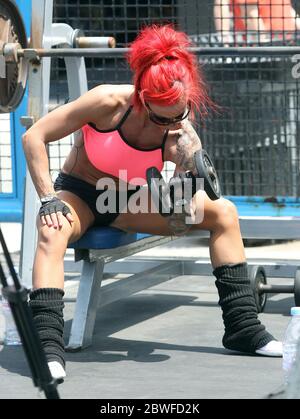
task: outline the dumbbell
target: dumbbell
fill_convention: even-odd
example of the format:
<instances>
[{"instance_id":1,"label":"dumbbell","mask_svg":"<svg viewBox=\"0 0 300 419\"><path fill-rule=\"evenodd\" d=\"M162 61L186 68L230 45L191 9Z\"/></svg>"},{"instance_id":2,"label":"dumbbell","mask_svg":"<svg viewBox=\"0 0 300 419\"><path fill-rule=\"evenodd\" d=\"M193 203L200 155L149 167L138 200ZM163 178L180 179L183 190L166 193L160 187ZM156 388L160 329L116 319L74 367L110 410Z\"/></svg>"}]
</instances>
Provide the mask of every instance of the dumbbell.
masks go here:
<instances>
[{"instance_id":1,"label":"dumbbell","mask_svg":"<svg viewBox=\"0 0 300 419\"><path fill-rule=\"evenodd\" d=\"M300 307L300 269L297 269L295 274L294 283L289 285L272 284L268 284L265 269L261 266L254 265L249 267L249 276L250 282L253 292L258 312L263 312L267 301L267 293L289 293L294 294L295 305Z\"/></svg>"},{"instance_id":2,"label":"dumbbell","mask_svg":"<svg viewBox=\"0 0 300 419\"><path fill-rule=\"evenodd\" d=\"M204 179L204 189L211 200L216 200L220 198L221 194L221 190L219 180L215 169L211 159L205 150L202 149L195 152L194 157L195 174L190 171L183 173L179 173L178 176L172 178L168 185L164 180L161 174L157 168L153 167L148 168L146 172L147 183L153 199L156 204L157 202L159 213L163 216L170 216L174 211L174 204L177 198L177 203L183 195L185 182L189 182L192 186L191 197L199 190L202 184L201 182L197 182L198 179ZM182 198L181 206L185 204L184 198Z\"/></svg>"}]
</instances>

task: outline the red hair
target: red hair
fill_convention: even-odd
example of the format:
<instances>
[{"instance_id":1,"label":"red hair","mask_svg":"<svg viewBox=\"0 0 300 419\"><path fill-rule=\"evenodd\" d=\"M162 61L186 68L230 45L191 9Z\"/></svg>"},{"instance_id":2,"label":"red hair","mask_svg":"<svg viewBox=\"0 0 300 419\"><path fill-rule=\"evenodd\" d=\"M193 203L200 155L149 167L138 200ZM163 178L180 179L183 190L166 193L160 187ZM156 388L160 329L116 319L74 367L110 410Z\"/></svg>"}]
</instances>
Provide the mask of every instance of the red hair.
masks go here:
<instances>
[{"instance_id":1,"label":"red hair","mask_svg":"<svg viewBox=\"0 0 300 419\"><path fill-rule=\"evenodd\" d=\"M175 30L172 25L151 25L143 29L131 45L130 51L127 55L127 60L134 74L134 78L135 92L133 102L138 109L142 108L144 102L152 102L160 106L170 106L177 103L183 98L190 104L192 116L197 110L203 118L208 112L208 106L212 103L208 96L204 80L195 55L189 52L187 48L191 46L191 42L186 34Z\"/></svg>"}]
</instances>

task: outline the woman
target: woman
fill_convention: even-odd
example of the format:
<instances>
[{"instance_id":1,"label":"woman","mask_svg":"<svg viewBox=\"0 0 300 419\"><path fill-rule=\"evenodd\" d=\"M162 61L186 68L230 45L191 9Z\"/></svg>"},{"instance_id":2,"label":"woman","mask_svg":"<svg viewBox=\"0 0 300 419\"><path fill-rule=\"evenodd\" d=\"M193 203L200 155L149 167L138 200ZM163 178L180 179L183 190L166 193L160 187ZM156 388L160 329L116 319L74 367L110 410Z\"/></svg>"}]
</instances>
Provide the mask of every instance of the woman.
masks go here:
<instances>
[{"instance_id":1,"label":"woman","mask_svg":"<svg viewBox=\"0 0 300 419\"><path fill-rule=\"evenodd\" d=\"M73 102L65 105L40 119L23 137L24 148L31 175L42 204L37 221L38 241L33 270L33 290L30 296L30 305L47 357L52 375L57 379L65 376L63 333L63 307L64 283L63 260L68 243L78 240L92 225L110 225L122 230L163 235L173 234L167 218L150 211L150 206L139 213L130 212L130 202L139 193L141 201L151 203L148 188L143 187L146 169L152 165L162 170L164 160L179 162L176 144L183 122L197 111L203 115L209 103L195 57L186 50L189 45L187 36L168 25L145 27L133 43L127 59L134 73L134 85L100 85ZM233 204L223 198L213 202L205 195L196 193L193 204L196 209L204 206L204 217L201 223L192 225L192 229L210 230L210 253L220 299L225 327L223 343L226 348L246 352L274 356L281 356L281 343L276 341L259 322L253 296L249 283L237 212ZM123 208L103 215L97 198L106 191L97 189L95 185L104 178L114 180L119 190L126 180L131 187L127 193L128 211ZM50 178L46 145L68 135L77 132L75 143L54 185ZM125 177L120 173L119 169L125 170ZM121 201L121 191L116 200Z\"/></svg>"}]
</instances>

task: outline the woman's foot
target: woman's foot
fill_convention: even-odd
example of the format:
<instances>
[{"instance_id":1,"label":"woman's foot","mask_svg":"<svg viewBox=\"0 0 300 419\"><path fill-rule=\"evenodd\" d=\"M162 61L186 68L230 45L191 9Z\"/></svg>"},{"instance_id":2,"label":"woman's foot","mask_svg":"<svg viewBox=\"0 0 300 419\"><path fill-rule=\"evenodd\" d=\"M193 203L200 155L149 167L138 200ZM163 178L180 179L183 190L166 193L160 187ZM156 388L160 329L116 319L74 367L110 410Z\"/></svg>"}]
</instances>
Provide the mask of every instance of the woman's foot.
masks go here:
<instances>
[{"instance_id":1,"label":"woman's foot","mask_svg":"<svg viewBox=\"0 0 300 419\"><path fill-rule=\"evenodd\" d=\"M51 374L54 379L61 380L66 376L64 368L65 363L64 356L64 344L63 335L64 325L63 312L64 304L63 300L64 292L62 289L54 288L39 288L30 293L30 299L29 304L37 331L42 344Z\"/></svg>"},{"instance_id":2,"label":"woman's foot","mask_svg":"<svg viewBox=\"0 0 300 419\"><path fill-rule=\"evenodd\" d=\"M282 357L283 348L282 347L282 342L274 340L273 340L269 342L269 343L262 347L256 350L255 353L259 355L273 357Z\"/></svg>"},{"instance_id":3,"label":"woman's foot","mask_svg":"<svg viewBox=\"0 0 300 419\"><path fill-rule=\"evenodd\" d=\"M66 374L65 370L61 364L57 361L51 361L47 363L51 374L53 378L54 379L60 382L62 382L66 376Z\"/></svg>"},{"instance_id":4,"label":"woman's foot","mask_svg":"<svg viewBox=\"0 0 300 419\"><path fill-rule=\"evenodd\" d=\"M219 304L222 308L225 331L222 342L224 347L230 350L246 353L268 356L282 356L282 344L275 339L271 334L266 331L265 327L259 320L253 292L248 277L248 270L247 263L241 263L232 265L224 265L219 267L214 270L214 275L217 277L216 284L219 294Z\"/></svg>"}]
</instances>

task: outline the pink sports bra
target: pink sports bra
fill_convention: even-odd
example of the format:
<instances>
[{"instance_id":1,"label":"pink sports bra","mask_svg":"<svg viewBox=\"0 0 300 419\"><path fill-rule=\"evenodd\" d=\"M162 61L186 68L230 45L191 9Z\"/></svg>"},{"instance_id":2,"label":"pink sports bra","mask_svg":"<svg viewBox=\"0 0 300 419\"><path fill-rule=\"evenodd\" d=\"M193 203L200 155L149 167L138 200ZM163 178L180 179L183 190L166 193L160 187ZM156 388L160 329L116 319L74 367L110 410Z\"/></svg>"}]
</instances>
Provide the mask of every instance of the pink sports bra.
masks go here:
<instances>
[{"instance_id":1,"label":"pink sports bra","mask_svg":"<svg viewBox=\"0 0 300 419\"><path fill-rule=\"evenodd\" d=\"M164 165L163 156L164 148L168 133L167 129L161 145L157 147L147 150L130 145L122 133L121 127L132 110L131 105L114 130L98 130L94 124L90 123L82 127L85 148L89 161L99 170L103 172L114 176L128 183L135 185L144 185L146 182L146 169L153 166L161 171Z\"/></svg>"}]
</instances>

